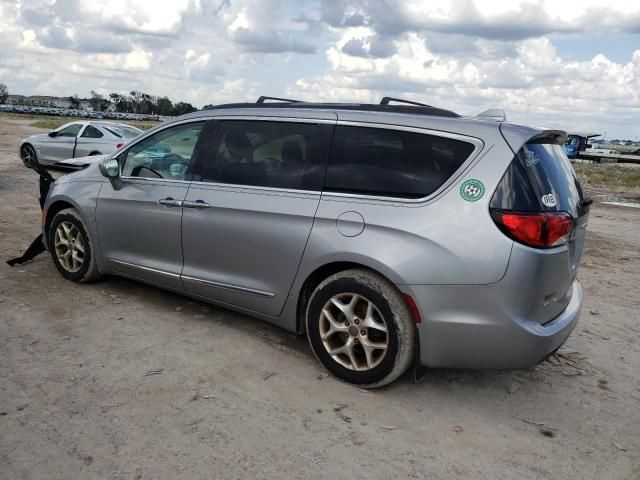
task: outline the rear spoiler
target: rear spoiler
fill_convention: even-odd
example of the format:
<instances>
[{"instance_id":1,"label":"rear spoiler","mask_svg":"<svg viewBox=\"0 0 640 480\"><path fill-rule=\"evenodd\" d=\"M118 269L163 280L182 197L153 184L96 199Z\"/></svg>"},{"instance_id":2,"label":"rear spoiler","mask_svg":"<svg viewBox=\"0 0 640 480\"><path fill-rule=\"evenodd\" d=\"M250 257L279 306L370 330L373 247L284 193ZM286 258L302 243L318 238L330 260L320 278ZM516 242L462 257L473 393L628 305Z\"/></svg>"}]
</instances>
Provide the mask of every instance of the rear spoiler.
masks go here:
<instances>
[{"instance_id":1,"label":"rear spoiler","mask_svg":"<svg viewBox=\"0 0 640 480\"><path fill-rule=\"evenodd\" d=\"M549 143L563 145L567 138L567 132L562 130L541 128L532 127L507 123L500 123L500 132L507 143L514 153L518 152L524 144L531 142L536 143Z\"/></svg>"}]
</instances>

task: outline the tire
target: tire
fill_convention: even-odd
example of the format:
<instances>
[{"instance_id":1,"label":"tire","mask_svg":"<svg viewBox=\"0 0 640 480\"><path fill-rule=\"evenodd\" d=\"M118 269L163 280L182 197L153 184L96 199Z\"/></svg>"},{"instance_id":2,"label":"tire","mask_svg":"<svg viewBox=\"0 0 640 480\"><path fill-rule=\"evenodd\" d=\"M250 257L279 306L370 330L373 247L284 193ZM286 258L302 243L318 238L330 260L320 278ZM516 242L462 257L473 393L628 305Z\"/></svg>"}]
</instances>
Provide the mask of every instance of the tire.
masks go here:
<instances>
[{"instance_id":1,"label":"tire","mask_svg":"<svg viewBox=\"0 0 640 480\"><path fill-rule=\"evenodd\" d=\"M403 297L396 287L380 275L366 270L355 269L336 273L319 284L311 296L307 306L305 319L308 339L313 353L326 369L341 380L367 388L376 388L389 384L403 374L409 367L413 359L415 347L415 326L409 309Z\"/></svg>"},{"instance_id":2,"label":"tire","mask_svg":"<svg viewBox=\"0 0 640 480\"><path fill-rule=\"evenodd\" d=\"M21 146L20 152L20 156L24 164L28 168L32 168L38 165L37 153L35 149L31 144L26 143Z\"/></svg>"},{"instance_id":3,"label":"tire","mask_svg":"<svg viewBox=\"0 0 640 480\"><path fill-rule=\"evenodd\" d=\"M78 283L87 283L97 280L102 276L96 262L93 245L85 223L77 211L71 207L60 211L54 217L48 231L48 241L49 249L55 265L62 276L71 281Z\"/></svg>"}]
</instances>

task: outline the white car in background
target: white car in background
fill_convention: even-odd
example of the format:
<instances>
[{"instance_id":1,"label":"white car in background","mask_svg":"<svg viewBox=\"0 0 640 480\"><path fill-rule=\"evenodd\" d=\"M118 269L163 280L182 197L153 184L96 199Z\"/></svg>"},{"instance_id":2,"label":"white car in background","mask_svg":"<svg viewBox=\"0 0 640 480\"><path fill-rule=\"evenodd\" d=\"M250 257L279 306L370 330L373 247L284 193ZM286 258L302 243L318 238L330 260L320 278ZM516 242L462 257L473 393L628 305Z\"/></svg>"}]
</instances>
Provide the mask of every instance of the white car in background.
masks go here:
<instances>
[{"instance_id":1,"label":"white car in background","mask_svg":"<svg viewBox=\"0 0 640 480\"><path fill-rule=\"evenodd\" d=\"M83 157L108 154L120 147L129 140L139 135L143 131L135 127L122 123L99 121L75 121L63 125L47 134L38 134L25 138L20 144L20 156L25 165L30 168L35 164L52 165L64 160Z\"/></svg>"}]
</instances>

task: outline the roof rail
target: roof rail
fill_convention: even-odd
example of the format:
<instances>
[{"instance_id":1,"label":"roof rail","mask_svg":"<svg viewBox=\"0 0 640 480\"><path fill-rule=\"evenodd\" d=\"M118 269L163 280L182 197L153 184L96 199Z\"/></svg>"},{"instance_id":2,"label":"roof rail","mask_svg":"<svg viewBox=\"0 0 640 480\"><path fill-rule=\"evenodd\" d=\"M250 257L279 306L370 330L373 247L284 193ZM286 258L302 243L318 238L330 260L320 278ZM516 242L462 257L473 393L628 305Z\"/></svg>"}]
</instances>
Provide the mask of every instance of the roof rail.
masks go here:
<instances>
[{"instance_id":1,"label":"roof rail","mask_svg":"<svg viewBox=\"0 0 640 480\"><path fill-rule=\"evenodd\" d=\"M208 110L214 110L244 108L253 109L261 108L274 109L280 108L311 109L346 110L372 112L401 113L415 115L426 115L448 117L461 117L456 113L448 110L430 106L375 104L343 103L313 103L301 101L289 100L283 100L268 102L262 100L258 103L233 103L208 106Z\"/></svg>"},{"instance_id":2,"label":"roof rail","mask_svg":"<svg viewBox=\"0 0 640 480\"><path fill-rule=\"evenodd\" d=\"M506 121L506 115L503 109L487 109L476 115L476 117L480 117L490 119L497 121L502 122Z\"/></svg>"},{"instance_id":3,"label":"roof rail","mask_svg":"<svg viewBox=\"0 0 640 480\"><path fill-rule=\"evenodd\" d=\"M257 101L256 103L259 104L266 103L267 99L268 100L291 103L300 103L300 101L298 100L289 99L276 97L264 96L260 96Z\"/></svg>"},{"instance_id":4,"label":"roof rail","mask_svg":"<svg viewBox=\"0 0 640 480\"><path fill-rule=\"evenodd\" d=\"M401 103L418 106L429 107L430 107L430 105L408 100L384 96L381 101L379 105L389 105L390 101Z\"/></svg>"}]
</instances>

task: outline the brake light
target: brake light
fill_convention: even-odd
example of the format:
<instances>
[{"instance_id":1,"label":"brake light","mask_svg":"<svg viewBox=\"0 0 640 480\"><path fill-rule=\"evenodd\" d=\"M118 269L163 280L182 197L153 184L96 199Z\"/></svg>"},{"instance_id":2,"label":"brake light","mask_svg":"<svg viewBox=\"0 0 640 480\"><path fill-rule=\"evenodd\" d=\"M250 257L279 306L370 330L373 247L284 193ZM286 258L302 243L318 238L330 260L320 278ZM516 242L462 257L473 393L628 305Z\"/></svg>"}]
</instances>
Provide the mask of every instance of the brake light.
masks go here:
<instances>
[{"instance_id":1,"label":"brake light","mask_svg":"<svg viewBox=\"0 0 640 480\"><path fill-rule=\"evenodd\" d=\"M125 144L123 143L119 143L117 144L116 145L116 149L117 149L123 146Z\"/></svg>"},{"instance_id":2,"label":"brake light","mask_svg":"<svg viewBox=\"0 0 640 480\"><path fill-rule=\"evenodd\" d=\"M566 212L542 212L538 213L491 210L492 218L497 225L506 235L514 240L529 246L540 248L550 248L562 245L569 241L574 227L574 219Z\"/></svg>"}]
</instances>

